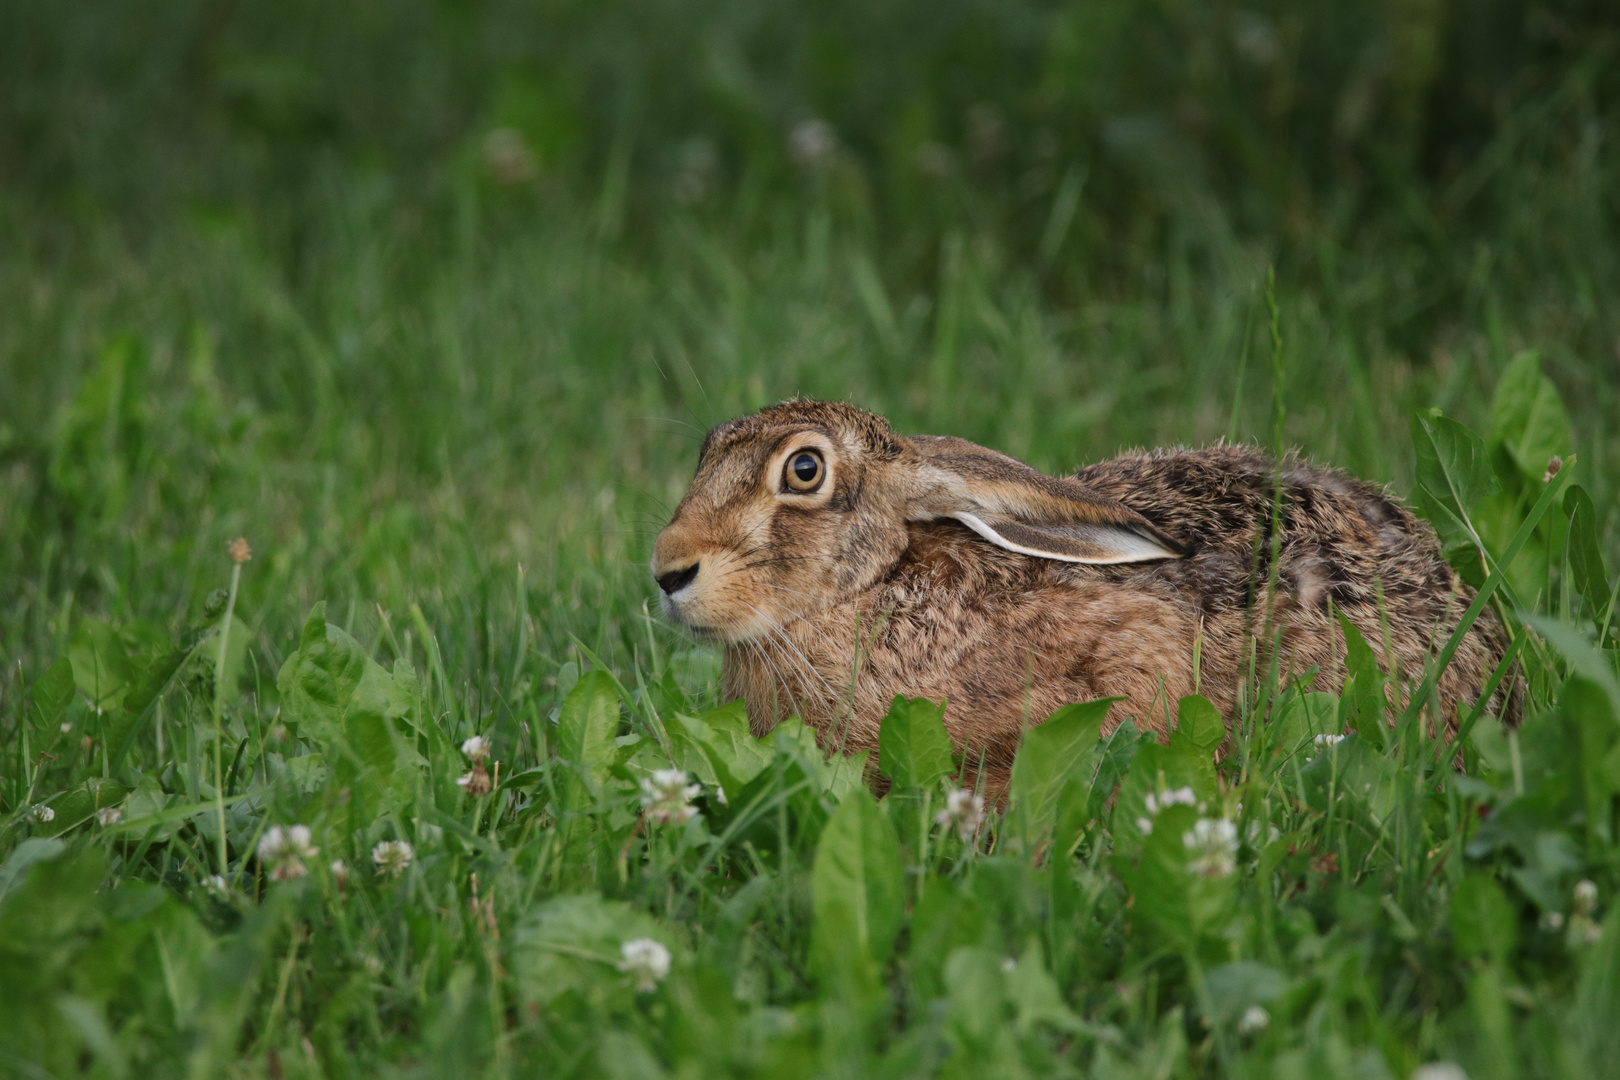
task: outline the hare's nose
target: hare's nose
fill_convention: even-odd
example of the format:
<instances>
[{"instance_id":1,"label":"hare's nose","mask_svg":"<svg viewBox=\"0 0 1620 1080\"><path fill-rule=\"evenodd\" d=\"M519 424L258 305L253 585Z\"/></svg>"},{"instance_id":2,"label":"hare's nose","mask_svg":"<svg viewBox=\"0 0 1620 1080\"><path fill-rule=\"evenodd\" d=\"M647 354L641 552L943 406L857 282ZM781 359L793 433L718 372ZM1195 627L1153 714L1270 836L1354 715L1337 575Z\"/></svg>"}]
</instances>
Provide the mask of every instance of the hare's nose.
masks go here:
<instances>
[{"instance_id":1,"label":"hare's nose","mask_svg":"<svg viewBox=\"0 0 1620 1080\"><path fill-rule=\"evenodd\" d=\"M656 578L658 585L665 594L672 595L682 589L693 581L699 572L700 563L696 562L684 569L668 572Z\"/></svg>"}]
</instances>

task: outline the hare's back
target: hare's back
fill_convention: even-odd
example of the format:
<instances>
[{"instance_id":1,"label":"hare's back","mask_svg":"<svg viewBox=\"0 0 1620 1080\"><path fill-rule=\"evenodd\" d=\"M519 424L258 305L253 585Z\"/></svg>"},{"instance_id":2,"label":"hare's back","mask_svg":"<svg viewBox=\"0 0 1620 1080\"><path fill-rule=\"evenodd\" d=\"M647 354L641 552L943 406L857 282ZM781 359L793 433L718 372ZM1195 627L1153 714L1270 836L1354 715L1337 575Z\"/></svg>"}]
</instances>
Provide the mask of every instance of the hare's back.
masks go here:
<instances>
[{"instance_id":1,"label":"hare's back","mask_svg":"<svg viewBox=\"0 0 1620 1080\"><path fill-rule=\"evenodd\" d=\"M1281 481L1279 585L1304 607L1325 608L1329 600L1343 610L1377 605L1380 588L1388 602L1440 600L1452 592L1456 578L1443 561L1431 530L1383 489L1340 472L1285 458L1279 472L1273 459L1251 447L1219 446L1196 450L1162 450L1126 455L1082 469L1076 476L1104 496L1122 501L1192 549L1190 558L1158 566L1156 576L1174 580L1207 611L1245 605L1270 573L1273 510Z\"/></svg>"}]
</instances>

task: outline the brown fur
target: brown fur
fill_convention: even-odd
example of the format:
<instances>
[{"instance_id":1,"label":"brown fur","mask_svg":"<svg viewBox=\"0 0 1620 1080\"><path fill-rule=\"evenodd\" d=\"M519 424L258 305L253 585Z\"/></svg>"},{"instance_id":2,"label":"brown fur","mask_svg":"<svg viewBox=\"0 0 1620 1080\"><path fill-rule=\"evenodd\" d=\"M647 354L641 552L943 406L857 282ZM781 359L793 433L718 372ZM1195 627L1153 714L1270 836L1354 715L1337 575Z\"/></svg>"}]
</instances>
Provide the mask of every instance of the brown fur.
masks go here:
<instances>
[{"instance_id":1,"label":"brown fur","mask_svg":"<svg viewBox=\"0 0 1620 1080\"><path fill-rule=\"evenodd\" d=\"M705 442L694 484L656 544L655 576L699 564L693 587L665 599L666 612L724 648L724 692L745 699L756 735L793 714L812 724L827 751L876 748L880 721L895 694L949 700L945 722L958 749L983 764L987 786L1000 793L1024 730L1066 703L1118 695L1108 720L1167 732L1178 698L1194 692L1193 644L1202 637L1197 687L1230 721L1254 651L1261 674L1268 663L1267 620L1279 636L1278 667L1287 676L1317 669L1317 689L1342 687L1344 646L1334 609L1355 624L1386 668L1416 678L1454 629L1473 595L1441 558L1432 531L1385 491L1342 473L1286 458L1281 469L1282 509L1275 595L1267 596L1276 469L1261 451L1233 446L1127 454L1059 480L961 440L902 439L880 418L840 404L790 401L717 428ZM1508 642L1488 611L1465 638L1438 686L1438 709L1447 727L1477 698ZM809 500L777 488L778 463L805 445L829 460L829 484ZM945 515L969 512L1053 539L1051 558L1006 550ZM1116 566L1066 560L1066 532L1101 536L1099 551L1155 549ZM1519 693L1514 685L1490 702L1494 714L1515 720Z\"/></svg>"}]
</instances>

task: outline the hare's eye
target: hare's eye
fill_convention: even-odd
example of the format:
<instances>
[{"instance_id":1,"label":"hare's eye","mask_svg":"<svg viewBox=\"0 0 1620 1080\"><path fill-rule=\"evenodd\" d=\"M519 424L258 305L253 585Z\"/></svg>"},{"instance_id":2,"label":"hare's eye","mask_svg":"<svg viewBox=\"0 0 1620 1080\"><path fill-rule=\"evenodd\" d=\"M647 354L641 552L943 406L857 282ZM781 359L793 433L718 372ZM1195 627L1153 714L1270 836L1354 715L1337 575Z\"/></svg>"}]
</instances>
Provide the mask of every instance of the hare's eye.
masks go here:
<instances>
[{"instance_id":1,"label":"hare's eye","mask_svg":"<svg viewBox=\"0 0 1620 1080\"><path fill-rule=\"evenodd\" d=\"M823 482L826 470L821 455L815 451L806 450L793 454L787 462L784 474L784 480L789 489L802 493L808 493L817 490Z\"/></svg>"}]
</instances>

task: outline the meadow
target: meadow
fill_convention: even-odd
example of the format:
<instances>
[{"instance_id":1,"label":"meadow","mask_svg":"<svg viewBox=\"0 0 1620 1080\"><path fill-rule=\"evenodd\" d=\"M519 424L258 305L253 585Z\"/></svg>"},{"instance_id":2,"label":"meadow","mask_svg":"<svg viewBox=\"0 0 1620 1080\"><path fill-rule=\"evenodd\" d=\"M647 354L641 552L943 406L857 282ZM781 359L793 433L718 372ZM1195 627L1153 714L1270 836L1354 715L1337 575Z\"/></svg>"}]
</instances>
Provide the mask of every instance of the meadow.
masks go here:
<instances>
[{"instance_id":1,"label":"meadow","mask_svg":"<svg viewBox=\"0 0 1620 1080\"><path fill-rule=\"evenodd\" d=\"M1620 1056L1620 447L1619 22L1599 3L1493 0L1309 7L1282 3L514 4L14 3L0 11L0 1076L933 1076L1594 1078ZM1354 646L1342 697L1259 667L1238 716L1184 698L1167 745L1128 727L1099 740L1097 706L1077 703L1030 732L1004 814L953 797L951 750L932 704L900 700L884 724L882 801L794 722L759 741L719 691L719 657L661 621L646 561L710 425L796 393L857 402L910 431L964 436L1058 473L1132 447L1232 439L1291 449L1389 485L1434 523L1454 564L1510 626L1528 696L1518 732L1471 711L1455 744L1438 739L1422 694L1389 708L1387 681L1426 687L1436 671L1389 673Z\"/></svg>"}]
</instances>

